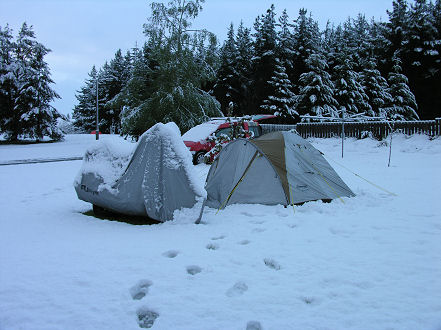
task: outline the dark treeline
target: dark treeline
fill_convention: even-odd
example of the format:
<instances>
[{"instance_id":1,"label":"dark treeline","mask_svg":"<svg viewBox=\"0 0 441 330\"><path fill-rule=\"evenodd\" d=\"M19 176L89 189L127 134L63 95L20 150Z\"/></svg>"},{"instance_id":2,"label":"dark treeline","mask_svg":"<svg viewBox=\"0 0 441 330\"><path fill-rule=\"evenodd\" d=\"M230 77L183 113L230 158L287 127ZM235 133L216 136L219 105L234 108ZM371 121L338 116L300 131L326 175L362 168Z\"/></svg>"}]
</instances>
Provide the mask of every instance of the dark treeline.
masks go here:
<instances>
[{"instance_id":1,"label":"dark treeline","mask_svg":"<svg viewBox=\"0 0 441 330\"><path fill-rule=\"evenodd\" d=\"M363 114L397 120L431 119L441 115L441 1L416 0L410 3L404 0L395 0L387 22L369 20L361 14L337 26L329 23L323 31L319 29L318 23L306 9L301 9L295 18L291 19L285 10L277 17L274 5L256 19L252 29L241 24L236 28L231 24L224 44L218 48L214 37L205 31L197 36L185 32L180 36L170 34L169 44L157 41L160 36L154 10L146 31L147 41L141 48L135 47L123 56L121 50L117 51L114 58L98 70L93 68L84 86L77 94L78 104L73 111L76 125L88 130L94 128L96 91L95 84L98 75L101 125L103 131L112 130L126 134L138 135L158 121L175 120L183 131L221 110L223 114L237 116L260 113L277 113L284 122L295 121L299 115L309 114L330 117L339 117L343 114ZM200 9L200 1L191 1L199 10L188 15L184 26L188 28ZM182 1L174 0L169 5L174 4L178 8ZM178 53L181 60L175 60ZM197 109L208 108L206 112Z\"/></svg>"}]
</instances>

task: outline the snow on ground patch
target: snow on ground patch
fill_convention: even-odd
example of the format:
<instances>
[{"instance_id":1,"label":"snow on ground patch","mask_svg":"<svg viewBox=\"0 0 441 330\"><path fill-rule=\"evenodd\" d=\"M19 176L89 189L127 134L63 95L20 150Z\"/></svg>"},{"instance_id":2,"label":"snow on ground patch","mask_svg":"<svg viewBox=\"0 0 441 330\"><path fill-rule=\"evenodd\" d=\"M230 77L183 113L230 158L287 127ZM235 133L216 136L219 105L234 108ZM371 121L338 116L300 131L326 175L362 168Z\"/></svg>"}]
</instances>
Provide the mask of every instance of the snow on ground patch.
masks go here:
<instances>
[{"instance_id":1,"label":"snow on ground patch","mask_svg":"<svg viewBox=\"0 0 441 330\"><path fill-rule=\"evenodd\" d=\"M98 219L88 215L91 205L78 200L70 183L81 166L81 161L0 167L0 210L0 329L6 329L230 329L383 329L441 329L441 205L439 201L441 143L439 139L429 141L425 136L394 136L391 167L387 168L388 146L369 139L345 141L345 154L342 160L340 139L312 139L313 145L321 151L357 196L327 203L313 202L293 207L254 205L232 205L216 214L217 210L206 208L200 225L190 223L191 211L176 212L175 221L149 226L137 226ZM332 162L331 158L398 195L393 196L370 185ZM208 168L205 164L194 167L202 185ZM67 150L71 147L67 141L63 146Z\"/></svg>"}]
</instances>

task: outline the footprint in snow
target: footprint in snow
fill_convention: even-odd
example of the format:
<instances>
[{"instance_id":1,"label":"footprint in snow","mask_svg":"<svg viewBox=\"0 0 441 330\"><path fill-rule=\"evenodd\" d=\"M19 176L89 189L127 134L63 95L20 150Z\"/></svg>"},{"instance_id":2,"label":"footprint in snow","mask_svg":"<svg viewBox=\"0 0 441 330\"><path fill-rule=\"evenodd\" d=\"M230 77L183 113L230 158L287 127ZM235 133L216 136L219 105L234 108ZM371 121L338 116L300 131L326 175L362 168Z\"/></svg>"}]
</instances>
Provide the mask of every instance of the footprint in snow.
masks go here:
<instances>
[{"instance_id":1,"label":"footprint in snow","mask_svg":"<svg viewBox=\"0 0 441 330\"><path fill-rule=\"evenodd\" d=\"M151 281L147 280L140 280L136 285L131 288L130 289L130 293L132 297L132 299L137 300L139 300L143 298L148 292L149 287L153 284Z\"/></svg>"},{"instance_id":2,"label":"footprint in snow","mask_svg":"<svg viewBox=\"0 0 441 330\"><path fill-rule=\"evenodd\" d=\"M249 213L245 211L244 211L239 214L249 217L254 217L254 215Z\"/></svg>"},{"instance_id":3,"label":"footprint in snow","mask_svg":"<svg viewBox=\"0 0 441 330\"><path fill-rule=\"evenodd\" d=\"M261 322L255 321L250 321L247 323L246 330L261 330L263 329L260 323Z\"/></svg>"},{"instance_id":4,"label":"footprint in snow","mask_svg":"<svg viewBox=\"0 0 441 330\"><path fill-rule=\"evenodd\" d=\"M138 320L138 324L140 328L151 328L153 325L155 321L159 316L160 315L156 312L151 310L144 307L144 308L139 309L137 312Z\"/></svg>"},{"instance_id":5,"label":"footprint in snow","mask_svg":"<svg viewBox=\"0 0 441 330\"><path fill-rule=\"evenodd\" d=\"M210 250L215 250L219 249L219 245L215 243L211 243L207 244L206 248Z\"/></svg>"},{"instance_id":6,"label":"footprint in snow","mask_svg":"<svg viewBox=\"0 0 441 330\"><path fill-rule=\"evenodd\" d=\"M250 241L245 239L246 240L243 240L239 242L237 243L241 245L246 245L250 243Z\"/></svg>"},{"instance_id":7,"label":"footprint in snow","mask_svg":"<svg viewBox=\"0 0 441 330\"><path fill-rule=\"evenodd\" d=\"M252 231L252 232L261 233L265 231L267 229L261 228L254 228Z\"/></svg>"},{"instance_id":8,"label":"footprint in snow","mask_svg":"<svg viewBox=\"0 0 441 330\"><path fill-rule=\"evenodd\" d=\"M269 258L265 258L264 261L265 265L270 268L276 270L280 270L281 268L280 264L276 261L273 259Z\"/></svg>"},{"instance_id":9,"label":"footprint in snow","mask_svg":"<svg viewBox=\"0 0 441 330\"><path fill-rule=\"evenodd\" d=\"M192 266L187 266L186 269L188 274L193 275L200 273L202 270L202 268L196 265L190 265Z\"/></svg>"},{"instance_id":10,"label":"footprint in snow","mask_svg":"<svg viewBox=\"0 0 441 330\"><path fill-rule=\"evenodd\" d=\"M262 220L253 220L249 222L255 224L261 225L259 224L263 224L266 222Z\"/></svg>"},{"instance_id":11,"label":"footprint in snow","mask_svg":"<svg viewBox=\"0 0 441 330\"><path fill-rule=\"evenodd\" d=\"M230 288L226 291L226 295L229 297L234 297L239 296L245 293L248 289L248 287L245 282L240 281L238 282L237 282Z\"/></svg>"},{"instance_id":12,"label":"footprint in snow","mask_svg":"<svg viewBox=\"0 0 441 330\"><path fill-rule=\"evenodd\" d=\"M318 300L316 298L312 297L306 297L302 296L301 298L300 296L300 300L302 300L305 304L309 305L313 305L318 303Z\"/></svg>"},{"instance_id":13,"label":"footprint in snow","mask_svg":"<svg viewBox=\"0 0 441 330\"><path fill-rule=\"evenodd\" d=\"M220 240L225 238L227 236L223 235L222 235L215 237L211 238L211 240Z\"/></svg>"},{"instance_id":14,"label":"footprint in snow","mask_svg":"<svg viewBox=\"0 0 441 330\"><path fill-rule=\"evenodd\" d=\"M171 258L175 258L179 253L179 251L175 250L170 250L168 251L167 251L162 254L164 257Z\"/></svg>"}]
</instances>

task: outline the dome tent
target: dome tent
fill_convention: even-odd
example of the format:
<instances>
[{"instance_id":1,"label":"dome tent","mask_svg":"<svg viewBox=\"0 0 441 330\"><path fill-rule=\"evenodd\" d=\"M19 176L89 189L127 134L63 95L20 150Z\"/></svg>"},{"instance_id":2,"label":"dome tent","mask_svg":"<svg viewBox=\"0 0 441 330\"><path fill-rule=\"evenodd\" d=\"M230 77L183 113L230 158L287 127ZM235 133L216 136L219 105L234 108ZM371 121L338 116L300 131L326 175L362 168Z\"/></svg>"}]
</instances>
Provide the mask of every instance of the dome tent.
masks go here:
<instances>
[{"instance_id":1,"label":"dome tent","mask_svg":"<svg viewBox=\"0 0 441 330\"><path fill-rule=\"evenodd\" d=\"M356 196L342 180L317 149L297 134L292 132L273 132L252 140L237 139L224 147L216 161L212 164L206 180L207 200L205 205L214 208L222 208L230 204L238 203L243 204L254 203L270 205L280 204L285 205L299 204L308 201L333 199L344 196Z\"/></svg>"},{"instance_id":2,"label":"dome tent","mask_svg":"<svg viewBox=\"0 0 441 330\"><path fill-rule=\"evenodd\" d=\"M164 124L158 123L147 131L141 136L133 154L126 157L125 161L120 161L120 156L103 143L88 151L83 159L83 166L74 183L78 198L106 210L122 214L138 216L147 216L152 219L162 222L173 219L173 212L178 209L194 207L197 203L201 204L206 195L204 188L199 182L192 163L192 155L183 143L178 127L173 123ZM116 167L123 169L115 175L108 175Z\"/></svg>"}]
</instances>

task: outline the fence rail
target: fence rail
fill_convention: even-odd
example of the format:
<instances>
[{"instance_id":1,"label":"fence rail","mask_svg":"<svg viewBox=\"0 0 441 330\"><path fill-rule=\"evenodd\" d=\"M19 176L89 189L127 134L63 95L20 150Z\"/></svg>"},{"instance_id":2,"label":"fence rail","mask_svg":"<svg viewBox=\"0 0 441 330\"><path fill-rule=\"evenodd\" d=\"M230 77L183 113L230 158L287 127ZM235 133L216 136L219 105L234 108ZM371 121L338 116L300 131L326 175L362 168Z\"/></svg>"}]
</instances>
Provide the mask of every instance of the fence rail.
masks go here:
<instances>
[{"instance_id":1,"label":"fence rail","mask_svg":"<svg viewBox=\"0 0 441 330\"><path fill-rule=\"evenodd\" d=\"M401 121L389 122L381 121L359 122L344 122L344 136L351 137L361 138L370 133L374 137L378 139L383 139L391 132L390 125L395 132L401 132L408 135L417 134L425 134L431 136L441 136L441 117L435 120L409 121ZM275 131L287 131L295 128L299 134L304 138L313 137L324 138L342 135L342 130L343 126L341 122L323 122L319 123L300 123L296 125L261 124L263 133L267 133Z\"/></svg>"}]
</instances>

